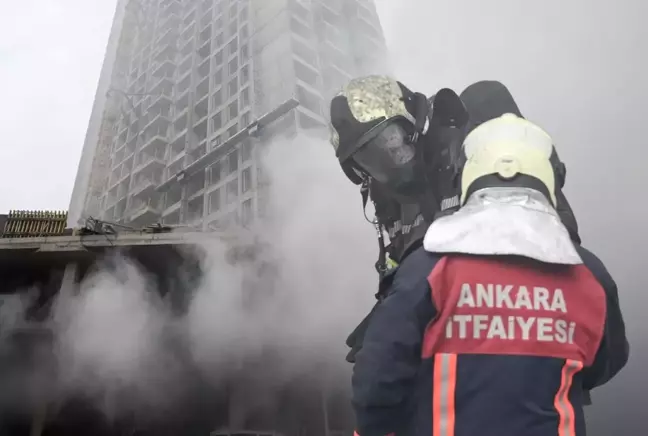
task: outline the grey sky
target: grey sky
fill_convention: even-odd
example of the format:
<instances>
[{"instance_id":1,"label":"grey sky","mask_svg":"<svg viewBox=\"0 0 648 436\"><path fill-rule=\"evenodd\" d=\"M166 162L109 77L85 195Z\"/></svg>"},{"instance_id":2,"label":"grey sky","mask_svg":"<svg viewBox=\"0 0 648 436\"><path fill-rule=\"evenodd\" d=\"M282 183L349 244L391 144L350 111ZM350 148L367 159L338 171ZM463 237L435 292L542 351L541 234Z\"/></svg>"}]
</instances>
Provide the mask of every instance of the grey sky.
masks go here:
<instances>
[{"instance_id":1,"label":"grey sky","mask_svg":"<svg viewBox=\"0 0 648 436\"><path fill-rule=\"evenodd\" d=\"M475 80L500 79L510 88L525 116L539 123L551 133L561 156L568 168L566 191L578 217L584 244L600 256L617 281L633 349L629 367L615 381L594 395L595 406L590 411L590 436L613 434L644 434L647 421L642 412L648 392L648 378L642 368L648 360L648 342L644 318L648 304L645 275L648 235L645 226L648 214L645 197L648 175L645 168L648 157L645 131L647 118L645 106L648 99L648 29L645 24L648 3L640 0L546 0L539 2L508 0L483 1L473 0L446 2L415 0L400 0L397 8L393 0L377 0L398 77L410 86L429 93L444 86L461 88Z\"/></svg>"},{"instance_id":2,"label":"grey sky","mask_svg":"<svg viewBox=\"0 0 648 436\"><path fill-rule=\"evenodd\" d=\"M88 121L114 10L115 0L22 0L1 2L0 25L0 127L0 214L12 209L67 209Z\"/></svg>"},{"instance_id":3,"label":"grey sky","mask_svg":"<svg viewBox=\"0 0 648 436\"><path fill-rule=\"evenodd\" d=\"M612 396L646 395L648 383L631 380L648 380L636 362L646 360L648 352L637 321L648 306L641 271L648 256L645 197L647 152L645 148L646 103L648 99L648 31L645 25L648 3L641 0L547 0L536 2L514 0L441 2L426 0L376 0L398 78L417 90L430 93L443 86L460 88L479 79L499 79L509 86L524 113L550 131L568 168L567 193L578 215L585 243L600 255L618 281L634 347L631 368L596 402L613 408L616 419L632 412L632 405L621 408ZM23 0L3 3L0 18L0 113L0 212L15 209L67 208L116 0ZM617 434L635 434L617 430Z\"/></svg>"}]
</instances>

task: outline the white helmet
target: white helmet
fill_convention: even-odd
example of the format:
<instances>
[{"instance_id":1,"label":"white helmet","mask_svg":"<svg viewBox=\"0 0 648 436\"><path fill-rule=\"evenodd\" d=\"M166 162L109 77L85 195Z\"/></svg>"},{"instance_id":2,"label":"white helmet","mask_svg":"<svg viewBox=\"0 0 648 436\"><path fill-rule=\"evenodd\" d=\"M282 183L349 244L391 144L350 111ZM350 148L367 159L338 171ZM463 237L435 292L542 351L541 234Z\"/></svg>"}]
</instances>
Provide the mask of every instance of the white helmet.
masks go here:
<instances>
[{"instance_id":1,"label":"white helmet","mask_svg":"<svg viewBox=\"0 0 648 436\"><path fill-rule=\"evenodd\" d=\"M469 133L464 140L465 163L461 171L461 205L465 204L472 193L483 188L497 186L519 186L534 189L544 194L555 208L556 204L556 180L555 165L552 161L554 153L553 141L549 134L533 123L509 112L499 117L482 123Z\"/></svg>"}]
</instances>

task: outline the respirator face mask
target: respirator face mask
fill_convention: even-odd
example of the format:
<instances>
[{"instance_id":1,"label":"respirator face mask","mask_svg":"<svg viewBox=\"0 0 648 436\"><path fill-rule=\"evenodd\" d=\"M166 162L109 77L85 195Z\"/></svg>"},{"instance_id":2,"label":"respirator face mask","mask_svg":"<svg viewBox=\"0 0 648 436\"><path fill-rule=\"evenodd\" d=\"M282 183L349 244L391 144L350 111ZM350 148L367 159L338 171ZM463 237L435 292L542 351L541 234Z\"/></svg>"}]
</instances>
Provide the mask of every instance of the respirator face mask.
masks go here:
<instances>
[{"instance_id":1,"label":"respirator face mask","mask_svg":"<svg viewBox=\"0 0 648 436\"><path fill-rule=\"evenodd\" d=\"M421 175L415 146L410 139L410 134L400 123L390 123L375 134L367 141L353 154L352 159L360 170L378 183L399 196L408 197L420 194L424 185Z\"/></svg>"}]
</instances>

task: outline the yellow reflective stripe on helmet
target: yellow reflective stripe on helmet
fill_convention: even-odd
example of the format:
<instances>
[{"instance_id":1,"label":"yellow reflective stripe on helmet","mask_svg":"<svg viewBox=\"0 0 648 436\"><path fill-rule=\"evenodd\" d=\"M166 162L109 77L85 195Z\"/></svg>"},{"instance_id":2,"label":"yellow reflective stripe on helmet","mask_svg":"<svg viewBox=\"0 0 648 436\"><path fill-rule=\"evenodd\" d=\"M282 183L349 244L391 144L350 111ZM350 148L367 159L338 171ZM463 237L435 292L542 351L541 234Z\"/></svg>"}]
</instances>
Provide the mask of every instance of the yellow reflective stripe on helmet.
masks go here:
<instances>
[{"instance_id":1,"label":"yellow reflective stripe on helmet","mask_svg":"<svg viewBox=\"0 0 648 436\"><path fill-rule=\"evenodd\" d=\"M417 123L415 119L406 108L401 87L395 79L384 75L369 75L351 79L335 97L342 96L346 98L349 109L354 119L362 124L383 118L387 120L396 117L403 117L413 124ZM337 152L340 139L339 134L333 126L329 124L330 130L330 142Z\"/></svg>"},{"instance_id":2,"label":"yellow reflective stripe on helmet","mask_svg":"<svg viewBox=\"0 0 648 436\"><path fill-rule=\"evenodd\" d=\"M402 116L414 123L416 122L413 117L407 110L403 100L403 94L401 89L396 80L387 76L375 75L371 75L363 77L352 79L343 90L342 94L347 98L350 110L356 120L363 123L369 122L383 117L389 119L398 116Z\"/></svg>"}]
</instances>

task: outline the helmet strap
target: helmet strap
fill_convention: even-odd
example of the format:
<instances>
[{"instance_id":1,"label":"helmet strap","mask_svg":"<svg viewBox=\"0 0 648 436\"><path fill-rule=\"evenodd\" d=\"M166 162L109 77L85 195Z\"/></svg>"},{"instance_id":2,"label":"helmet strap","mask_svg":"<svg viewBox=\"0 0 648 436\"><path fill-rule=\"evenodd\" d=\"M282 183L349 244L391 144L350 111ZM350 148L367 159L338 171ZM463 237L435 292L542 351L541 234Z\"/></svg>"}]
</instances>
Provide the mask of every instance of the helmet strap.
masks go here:
<instances>
[{"instance_id":1,"label":"helmet strap","mask_svg":"<svg viewBox=\"0 0 648 436\"><path fill-rule=\"evenodd\" d=\"M384 227L376 216L372 221L367 217L366 208L370 194L370 177L365 175L361 185L361 192L363 211L365 218L369 223L373 224L376 230L377 234L379 253L378 259L375 264L375 268L381 279L389 269L387 261L387 251L384 236ZM375 210L377 210L376 202L372 200Z\"/></svg>"}]
</instances>

